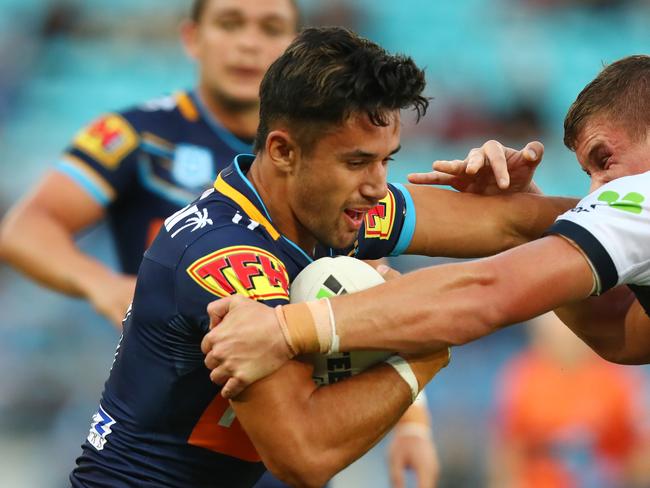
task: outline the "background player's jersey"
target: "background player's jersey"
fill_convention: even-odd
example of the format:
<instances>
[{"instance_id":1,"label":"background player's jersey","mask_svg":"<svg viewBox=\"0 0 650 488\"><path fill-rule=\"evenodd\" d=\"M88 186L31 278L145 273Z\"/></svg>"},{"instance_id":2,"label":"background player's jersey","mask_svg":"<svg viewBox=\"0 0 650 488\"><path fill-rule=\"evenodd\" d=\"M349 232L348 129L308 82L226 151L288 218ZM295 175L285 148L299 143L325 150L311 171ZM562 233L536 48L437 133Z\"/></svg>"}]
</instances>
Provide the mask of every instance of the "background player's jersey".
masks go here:
<instances>
[{"instance_id":1,"label":"background player's jersey","mask_svg":"<svg viewBox=\"0 0 650 488\"><path fill-rule=\"evenodd\" d=\"M257 192L244 175L253 160L253 156L239 156L232 165L221 172L212 189L205 192L199 199L167 218L160 233L146 253L139 273L133 305L127 317L113 366L81 456L71 476L72 486L99 486L202 487L210 486L232 488L252 486L265 469L257 452L215 384L211 383L199 345L210 324L205 310L210 301L236 293L248 296L272 306L289 302L289 284L313 258L277 231ZM389 195L367 216L354 249L338 251L320 247L317 257L352 251L360 258L373 258L388 255L408 246L415 226L414 210L410 196L405 189L389 185Z\"/></svg>"},{"instance_id":2,"label":"background player's jersey","mask_svg":"<svg viewBox=\"0 0 650 488\"><path fill-rule=\"evenodd\" d=\"M155 236L165 218L193 200L213 182L218 172L237 154L250 151L249 143L240 140L229 132L209 113L195 93L181 92L173 96L157 99L123 112L106 114L79 131L56 168L71 177L107 208L107 215L115 241L122 270L130 274L136 274L145 249Z\"/></svg>"},{"instance_id":3,"label":"background player's jersey","mask_svg":"<svg viewBox=\"0 0 650 488\"><path fill-rule=\"evenodd\" d=\"M643 174L619 178L603 186L580 201L577 206L560 216L548 232L562 235L570 239L578 245L589 259L595 271L599 294L619 284L628 284L646 311L650 316L650 171Z\"/></svg>"}]
</instances>

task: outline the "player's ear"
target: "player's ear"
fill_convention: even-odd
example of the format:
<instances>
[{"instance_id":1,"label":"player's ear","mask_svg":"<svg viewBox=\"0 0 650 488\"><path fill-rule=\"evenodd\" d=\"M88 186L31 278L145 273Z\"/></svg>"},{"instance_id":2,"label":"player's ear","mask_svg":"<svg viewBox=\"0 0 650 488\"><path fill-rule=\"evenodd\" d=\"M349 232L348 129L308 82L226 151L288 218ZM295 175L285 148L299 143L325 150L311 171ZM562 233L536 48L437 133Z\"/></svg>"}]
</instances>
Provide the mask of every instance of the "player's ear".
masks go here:
<instances>
[{"instance_id":1,"label":"player's ear","mask_svg":"<svg viewBox=\"0 0 650 488\"><path fill-rule=\"evenodd\" d=\"M195 60L198 56L198 27L197 23L189 19L186 19L181 22L180 29L180 37L185 50L188 56Z\"/></svg>"},{"instance_id":2,"label":"player's ear","mask_svg":"<svg viewBox=\"0 0 650 488\"><path fill-rule=\"evenodd\" d=\"M291 173L295 166L296 159L299 149L295 141L287 131L281 130L274 130L269 133L266 140L265 151L273 165L280 171L286 173Z\"/></svg>"}]
</instances>

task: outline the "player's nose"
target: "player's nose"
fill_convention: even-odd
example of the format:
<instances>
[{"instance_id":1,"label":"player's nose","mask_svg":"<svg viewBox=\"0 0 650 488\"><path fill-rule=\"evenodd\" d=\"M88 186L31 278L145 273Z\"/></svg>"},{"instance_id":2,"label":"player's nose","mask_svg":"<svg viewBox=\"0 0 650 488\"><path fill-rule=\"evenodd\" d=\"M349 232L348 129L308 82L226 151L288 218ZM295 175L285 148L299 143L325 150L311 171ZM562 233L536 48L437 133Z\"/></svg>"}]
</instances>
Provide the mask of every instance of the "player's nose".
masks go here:
<instances>
[{"instance_id":1,"label":"player's nose","mask_svg":"<svg viewBox=\"0 0 650 488\"><path fill-rule=\"evenodd\" d=\"M361 186L361 194L365 197L374 201L379 201L386 195L388 190L387 183L387 167L385 163L381 161L379 161L368 166L365 180Z\"/></svg>"}]
</instances>

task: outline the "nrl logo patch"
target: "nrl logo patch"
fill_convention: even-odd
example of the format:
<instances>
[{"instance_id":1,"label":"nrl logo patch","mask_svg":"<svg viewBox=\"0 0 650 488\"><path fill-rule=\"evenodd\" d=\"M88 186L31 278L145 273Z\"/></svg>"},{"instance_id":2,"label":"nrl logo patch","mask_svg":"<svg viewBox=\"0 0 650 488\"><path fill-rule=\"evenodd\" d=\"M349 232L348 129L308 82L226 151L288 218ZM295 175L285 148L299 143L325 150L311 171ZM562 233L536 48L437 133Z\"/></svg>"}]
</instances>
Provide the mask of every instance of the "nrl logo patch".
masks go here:
<instances>
[{"instance_id":1,"label":"nrl logo patch","mask_svg":"<svg viewBox=\"0 0 650 488\"><path fill-rule=\"evenodd\" d=\"M207 291L217 296L224 297L235 294L240 294L258 300L289 299L289 280L286 268L280 260L268 251L252 246L241 245L228 247L207 255L197 260L187 268L187 272L194 281Z\"/></svg>"},{"instance_id":2,"label":"nrl logo patch","mask_svg":"<svg viewBox=\"0 0 650 488\"><path fill-rule=\"evenodd\" d=\"M395 199L390 189L387 194L377 205L367 212L364 218L365 222L365 238L377 238L383 240L389 239L393 228L395 217Z\"/></svg>"}]
</instances>

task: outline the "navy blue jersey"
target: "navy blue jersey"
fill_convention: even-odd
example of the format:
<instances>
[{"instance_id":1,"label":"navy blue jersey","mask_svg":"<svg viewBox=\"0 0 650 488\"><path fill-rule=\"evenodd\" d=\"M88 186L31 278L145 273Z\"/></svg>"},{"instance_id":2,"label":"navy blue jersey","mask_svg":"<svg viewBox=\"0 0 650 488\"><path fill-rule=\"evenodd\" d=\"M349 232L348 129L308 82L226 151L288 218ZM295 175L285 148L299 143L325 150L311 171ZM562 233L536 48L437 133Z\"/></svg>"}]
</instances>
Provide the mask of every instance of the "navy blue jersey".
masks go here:
<instances>
[{"instance_id":1,"label":"navy blue jersey","mask_svg":"<svg viewBox=\"0 0 650 488\"><path fill-rule=\"evenodd\" d=\"M219 124L204 107L195 93L181 92L173 96L157 99L128 110L104 115L80 131L65 152L57 169L69 175L106 208L122 270L130 274L136 274L144 251L156 235L164 219L193 200L213 182L218 172L237 154L250 151L249 143L238 139Z\"/></svg>"},{"instance_id":2,"label":"navy blue jersey","mask_svg":"<svg viewBox=\"0 0 650 488\"><path fill-rule=\"evenodd\" d=\"M71 476L73 486L229 487L251 487L265 469L259 456L228 404L219 394L219 387L212 383L199 345L209 325L206 308L212 300L238 293L272 305L289 303L289 284L313 258L276 230L263 202L245 175L253 160L253 156L240 156L218 176L213 189L205 191L201 197L169 217L154 242L146 252L139 272L133 305L127 316L113 366L81 455ZM367 215L353 249L339 250L319 248L315 257L351 252L360 258L377 258L404 250L409 243L415 226L414 208L409 194L403 187L390 185L387 197Z\"/></svg>"}]
</instances>

